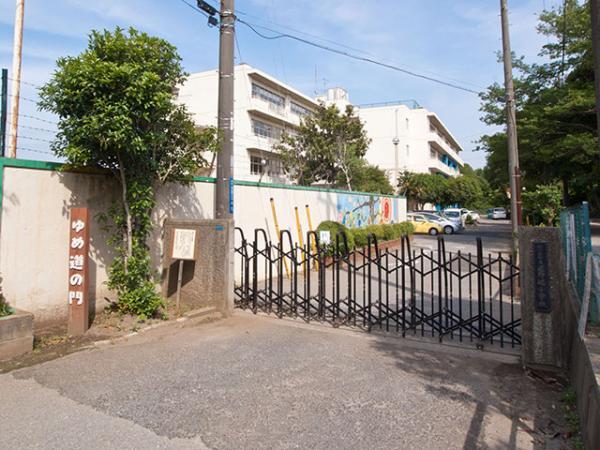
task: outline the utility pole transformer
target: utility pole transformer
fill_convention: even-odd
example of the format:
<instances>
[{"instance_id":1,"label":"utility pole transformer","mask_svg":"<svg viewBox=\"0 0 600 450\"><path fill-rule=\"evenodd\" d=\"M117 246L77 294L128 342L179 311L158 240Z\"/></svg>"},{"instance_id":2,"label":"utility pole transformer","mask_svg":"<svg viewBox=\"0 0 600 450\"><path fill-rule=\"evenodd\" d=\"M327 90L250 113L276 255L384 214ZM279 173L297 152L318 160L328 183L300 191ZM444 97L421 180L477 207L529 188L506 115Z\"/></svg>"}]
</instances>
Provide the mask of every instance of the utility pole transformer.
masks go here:
<instances>
[{"instance_id":1,"label":"utility pole transformer","mask_svg":"<svg viewBox=\"0 0 600 450\"><path fill-rule=\"evenodd\" d=\"M16 0L16 6L14 32L13 51L12 78L12 87L11 92L12 100L11 107L10 128L9 151L9 157L16 158L19 110L20 88L22 50L24 8L24 0Z\"/></svg>"},{"instance_id":2,"label":"utility pole transformer","mask_svg":"<svg viewBox=\"0 0 600 450\"><path fill-rule=\"evenodd\" d=\"M500 0L503 50L504 71L505 85L505 96L507 120L507 130L509 183L510 187L511 219L513 247L513 253L516 257L518 249L518 228L521 223L521 207L520 176L517 133L516 122L516 111L513 78L512 75L512 56L510 44L508 19L507 0Z\"/></svg>"},{"instance_id":3,"label":"utility pole transformer","mask_svg":"<svg viewBox=\"0 0 600 450\"><path fill-rule=\"evenodd\" d=\"M594 58L594 72L596 99L596 106L597 126L599 158L600 160L600 0L590 0L591 25L592 27L592 42Z\"/></svg>"},{"instance_id":4,"label":"utility pole transformer","mask_svg":"<svg viewBox=\"0 0 600 450\"><path fill-rule=\"evenodd\" d=\"M220 131L221 147L217 157L216 205L215 218L220 219L233 219L233 178L234 174L233 167L234 109L234 37L235 29L234 0L221 0L220 7L220 37L219 76L218 127Z\"/></svg>"}]
</instances>

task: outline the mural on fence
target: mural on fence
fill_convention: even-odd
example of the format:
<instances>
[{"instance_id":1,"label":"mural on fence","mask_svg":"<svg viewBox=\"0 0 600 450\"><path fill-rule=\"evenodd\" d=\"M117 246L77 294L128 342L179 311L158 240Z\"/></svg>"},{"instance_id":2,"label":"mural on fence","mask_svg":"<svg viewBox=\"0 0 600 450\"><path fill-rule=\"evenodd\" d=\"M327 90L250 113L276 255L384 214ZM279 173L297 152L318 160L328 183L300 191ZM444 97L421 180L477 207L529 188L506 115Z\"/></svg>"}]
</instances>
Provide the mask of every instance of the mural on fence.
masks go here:
<instances>
[{"instance_id":1,"label":"mural on fence","mask_svg":"<svg viewBox=\"0 0 600 450\"><path fill-rule=\"evenodd\" d=\"M398 221L398 212L396 202L393 198L350 194L337 194L337 221L351 228L361 227L373 224L384 224Z\"/></svg>"}]
</instances>

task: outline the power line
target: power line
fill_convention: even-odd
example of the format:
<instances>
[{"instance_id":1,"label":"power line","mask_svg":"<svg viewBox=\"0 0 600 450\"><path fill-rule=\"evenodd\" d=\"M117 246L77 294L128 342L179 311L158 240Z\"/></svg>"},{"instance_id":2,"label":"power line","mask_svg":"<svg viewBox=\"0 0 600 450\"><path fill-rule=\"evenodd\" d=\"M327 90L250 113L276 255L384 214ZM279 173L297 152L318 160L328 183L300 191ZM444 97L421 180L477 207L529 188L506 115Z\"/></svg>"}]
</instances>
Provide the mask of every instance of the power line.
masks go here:
<instances>
[{"instance_id":1,"label":"power line","mask_svg":"<svg viewBox=\"0 0 600 450\"><path fill-rule=\"evenodd\" d=\"M56 125L59 123L57 122L51 121L34 116L26 114L23 114L19 113L18 116L35 120L46 123Z\"/></svg>"},{"instance_id":2,"label":"power line","mask_svg":"<svg viewBox=\"0 0 600 450\"><path fill-rule=\"evenodd\" d=\"M53 141L45 139L27 136L25 136L18 134L17 137L19 139L24 139L42 142L50 143L54 142ZM8 136L12 136L14 135L9 133Z\"/></svg>"},{"instance_id":3,"label":"power line","mask_svg":"<svg viewBox=\"0 0 600 450\"><path fill-rule=\"evenodd\" d=\"M35 84L27 81L21 80L16 79L11 77L7 77L8 79L13 81L17 81L23 84L31 86L37 88L41 88L41 86Z\"/></svg>"},{"instance_id":4,"label":"power line","mask_svg":"<svg viewBox=\"0 0 600 450\"><path fill-rule=\"evenodd\" d=\"M390 64L370 58L360 56L324 45L287 33L281 33L275 30L262 26L260 27L277 34L270 36L264 34L259 31L251 24L237 17L237 21L245 25L261 38L268 40L273 40L285 38L291 39L320 49L341 55L353 59L373 64L390 69L415 77L423 79L470 93L479 94L480 92L457 84L451 83L412 71Z\"/></svg>"},{"instance_id":5,"label":"power line","mask_svg":"<svg viewBox=\"0 0 600 450\"><path fill-rule=\"evenodd\" d=\"M245 25L261 38L268 40L275 40L285 38L293 40L327 51L356 60L370 63L406 74L415 77L423 79L452 88L479 95L480 91L474 90L458 84L452 83L433 77L378 60L373 57L365 57L357 55L325 45L288 33L284 33L262 25L252 24L236 16L235 20ZM296 30L296 32L311 36L317 39L334 44L338 46L347 48L351 50L369 55L369 53L363 51L343 44ZM209 17L204 12L190 4L185 0L179 0L195 11ZM256 29L255 27L261 28L276 34L272 36L265 35ZM238 14L246 15L250 17L251 15L238 10ZM461 83L475 85L467 82L461 81ZM283 28L287 28L286 27L279 25Z\"/></svg>"},{"instance_id":6,"label":"power line","mask_svg":"<svg viewBox=\"0 0 600 450\"><path fill-rule=\"evenodd\" d=\"M207 17L208 19L209 15L203 11L199 9L195 6L189 3L185 0L179 0L183 3L195 11L202 14L206 17Z\"/></svg>"},{"instance_id":7,"label":"power line","mask_svg":"<svg viewBox=\"0 0 600 450\"><path fill-rule=\"evenodd\" d=\"M25 147L17 147L17 150L22 150L37 153L44 154L48 154L53 155L55 154L51 151L46 151L37 149L33 149Z\"/></svg>"}]
</instances>

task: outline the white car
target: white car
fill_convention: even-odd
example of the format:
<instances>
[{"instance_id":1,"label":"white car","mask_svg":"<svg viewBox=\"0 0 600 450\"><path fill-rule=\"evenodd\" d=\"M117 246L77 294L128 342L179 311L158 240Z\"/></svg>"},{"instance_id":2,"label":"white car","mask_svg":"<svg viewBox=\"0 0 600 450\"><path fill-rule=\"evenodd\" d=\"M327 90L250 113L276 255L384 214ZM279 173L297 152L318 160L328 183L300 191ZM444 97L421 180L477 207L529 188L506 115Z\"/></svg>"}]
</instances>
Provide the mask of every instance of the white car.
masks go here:
<instances>
[{"instance_id":1,"label":"white car","mask_svg":"<svg viewBox=\"0 0 600 450\"><path fill-rule=\"evenodd\" d=\"M450 219L451 220L455 220L460 219L463 225L465 221L466 217L466 208L465 210L460 208L448 208L443 211L443 215Z\"/></svg>"},{"instance_id":2,"label":"white car","mask_svg":"<svg viewBox=\"0 0 600 450\"><path fill-rule=\"evenodd\" d=\"M497 207L499 208L492 208L487 211L487 215L488 219L496 220L501 219L507 219L508 217L508 213L506 209L501 207Z\"/></svg>"}]
</instances>

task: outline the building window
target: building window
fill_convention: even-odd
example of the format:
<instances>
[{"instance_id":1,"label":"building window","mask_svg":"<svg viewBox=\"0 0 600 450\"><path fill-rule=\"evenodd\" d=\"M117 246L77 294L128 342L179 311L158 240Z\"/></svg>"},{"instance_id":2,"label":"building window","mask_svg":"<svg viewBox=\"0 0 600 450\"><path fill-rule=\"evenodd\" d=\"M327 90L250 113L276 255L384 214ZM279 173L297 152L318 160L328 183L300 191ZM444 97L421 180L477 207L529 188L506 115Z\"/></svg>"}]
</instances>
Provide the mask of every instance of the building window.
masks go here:
<instances>
[{"instance_id":1,"label":"building window","mask_svg":"<svg viewBox=\"0 0 600 450\"><path fill-rule=\"evenodd\" d=\"M263 160L264 159L259 156L251 155L250 158L250 170L251 174L256 175L263 175L266 164L263 164Z\"/></svg>"},{"instance_id":2,"label":"building window","mask_svg":"<svg viewBox=\"0 0 600 450\"><path fill-rule=\"evenodd\" d=\"M282 130L279 128L268 124L259 120L253 119L252 121L253 133L257 136L275 140L280 139Z\"/></svg>"},{"instance_id":3,"label":"building window","mask_svg":"<svg viewBox=\"0 0 600 450\"><path fill-rule=\"evenodd\" d=\"M437 151L435 149L431 148L430 149L430 157L433 158L437 158Z\"/></svg>"},{"instance_id":4,"label":"building window","mask_svg":"<svg viewBox=\"0 0 600 450\"><path fill-rule=\"evenodd\" d=\"M250 155L250 171L252 175L259 175L261 176L267 174L270 176L275 176L279 175L283 172L281 160L277 158L267 159L261 156L255 155Z\"/></svg>"},{"instance_id":5,"label":"building window","mask_svg":"<svg viewBox=\"0 0 600 450\"><path fill-rule=\"evenodd\" d=\"M252 97L260 99L268 103L278 109L285 109L285 98L273 92L258 85L253 83L252 86Z\"/></svg>"},{"instance_id":6,"label":"building window","mask_svg":"<svg viewBox=\"0 0 600 450\"><path fill-rule=\"evenodd\" d=\"M410 145L406 145L406 156L409 157L410 155Z\"/></svg>"},{"instance_id":7,"label":"building window","mask_svg":"<svg viewBox=\"0 0 600 450\"><path fill-rule=\"evenodd\" d=\"M409 129L409 118L407 118L405 120L406 128L407 132Z\"/></svg>"},{"instance_id":8,"label":"building window","mask_svg":"<svg viewBox=\"0 0 600 450\"><path fill-rule=\"evenodd\" d=\"M300 117L304 117L310 115L311 111L308 109L294 102L291 102L290 106L291 110L291 112L295 114Z\"/></svg>"}]
</instances>

